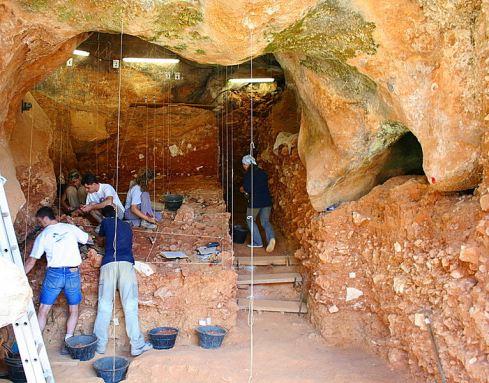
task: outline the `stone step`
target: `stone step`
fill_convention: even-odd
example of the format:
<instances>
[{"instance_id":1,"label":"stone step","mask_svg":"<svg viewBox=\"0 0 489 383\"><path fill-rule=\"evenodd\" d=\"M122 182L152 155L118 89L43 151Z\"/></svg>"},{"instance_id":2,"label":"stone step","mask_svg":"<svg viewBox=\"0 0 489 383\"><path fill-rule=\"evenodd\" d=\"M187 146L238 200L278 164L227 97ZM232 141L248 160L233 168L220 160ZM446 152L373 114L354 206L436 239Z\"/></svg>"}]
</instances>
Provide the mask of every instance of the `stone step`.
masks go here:
<instances>
[{"instance_id":1,"label":"stone step","mask_svg":"<svg viewBox=\"0 0 489 383\"><path fill-rule=\"evenodd\" d=\"M261 273L254 273L254 284L265 284L286 283L290 283L301 282L302 278L300 274L295 272L282 273L269 273L265 274ZM242 275L238 275L238 280L237 282L238 286L243 285L252 285L251 274L244 274Z\"/></svg>"},{"instance_id":2,"label":"stone step","mask_svg":"<svg viewBox=\"0 0 489 383\"><path fill-rule=\"evenodd\" d=\"M277 256L253 256L253 265L257 266L282 265L296 265L299 263L295 257L286 255L282 256L281 255ZM240 256L234 258L235 265L242 266L248 266L252 264L251 257L248 256L244 257Z\"/></svg>"},{"instance_id":3,"label":"stone step","mask_svg":"<svg viewBox=\"0 0 489 383\"><path fill-rule=\"evenodd\" d=\"M254 299L254 310L257 311L280 312L297 313L307 313L307 306L304 301L301 306L300 301L277 300L265 299ZM239 298L238 303L239 309L244 310L249 309L249 298Z\"/></svg>"}]
</instances>

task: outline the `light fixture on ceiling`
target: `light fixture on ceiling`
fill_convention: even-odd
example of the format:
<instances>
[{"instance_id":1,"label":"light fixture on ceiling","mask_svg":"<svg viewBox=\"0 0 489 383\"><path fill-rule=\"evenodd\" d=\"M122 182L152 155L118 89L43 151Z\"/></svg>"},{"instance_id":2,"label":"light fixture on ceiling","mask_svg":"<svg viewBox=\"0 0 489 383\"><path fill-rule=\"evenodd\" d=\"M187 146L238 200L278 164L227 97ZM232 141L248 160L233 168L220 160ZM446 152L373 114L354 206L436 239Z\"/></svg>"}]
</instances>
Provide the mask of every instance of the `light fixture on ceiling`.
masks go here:
<instances>
[{"instance_id":1,"label":"light fixture on ceiling","mask_svg":"<svg viewBox=\"0 0 489 383\"><path fill-rule=\"evenodd\" d=\"M256 77L258 78L233 78L228 81L235 84L257 83L270 83L275 81L274 78L260 78Z\"/></svg>"},{"instance_id":2,"label":"light fixture on ceiling","mask_svg":"<svg viewBox=\"0 0 489 383\"><path fill-rule=\"evenodd\" d=\"M82 50L75 49L73 52L74 55L82 56L86 57L90 55L90 52Z\"/></svg>"},{"instance_id":3,"label":"light fixture on ceiling","mask_svg":"<svg viewBox=\"0 0 489 383\"><path fill-rule=\"evenodd\" d=\"M181 61L179 59L171 58L150 58L128 57L124 57L123 60L124 62L133 63L139 63L160 64L177 64Z\"/></svg>"}]
</instances>

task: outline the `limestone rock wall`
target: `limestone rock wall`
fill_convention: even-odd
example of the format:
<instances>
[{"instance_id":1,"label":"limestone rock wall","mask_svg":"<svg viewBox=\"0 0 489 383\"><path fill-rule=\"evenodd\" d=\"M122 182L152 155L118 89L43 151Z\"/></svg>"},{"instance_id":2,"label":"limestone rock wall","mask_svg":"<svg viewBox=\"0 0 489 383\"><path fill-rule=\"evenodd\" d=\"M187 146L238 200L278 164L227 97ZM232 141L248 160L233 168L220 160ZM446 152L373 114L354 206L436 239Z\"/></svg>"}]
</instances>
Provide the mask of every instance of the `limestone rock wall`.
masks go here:
<instances>
[{"instance_id":1,"label":"limestone rock wall","mask_svg":"<svg viewBox=\"0 0 489 383\"><path fill-rule=\"evenodd\" d=\"M283 146L275 154L269 145L259 154L260 163L269 172L271 189L274 200L273 218L285 233L296 240L299 248L296 253L306 271L305 279L308 286L308 303L311 320L329 343L336 344L351 343L372 349L387 358L395 368L410 366L413 373L424 380L438 376L432 347L422 312L429 310L444 369L449 382L485 382L488 370L487 357L487 270L489 260L486 256L488 217L480 210L479 197L467 194L437 192L423 177L406 176L393 178L357 201L343 204L334 211L318 213L312 207L306 196L306 172L298 157L297 149Z\"/></svg>"},{"instance_id":2,"label":"limestone rock wall","mask_svg":"<svg viewBox=\"0 0 489 383\"><path fill-rule=\"evenodd\" d=\"M180 106L168 108L148 108L144 107L130 108L122 114L123 124L120 131L119 152L119 184L123 190L128 187L129 183L140 169L154 169L159 177L157 181L159 189L164 190L169 188L172 182L181 177L189 177L198 175L218 179L218 166L219 140L217 123L213 112L209 110L187 106ZM116 120L112 119L106 123L108 138L99 142L89 143L85 142L83 147L78 149L77 157L79 170L83 172L91 171L105 179L115 183L117 148L117 133Z\"/></svg>"},{"instance_id":3,"label":"limestone rock wall","mask_svg":"<svg viewBox=\"0 0 489 383\"><path fill-rule=\"evenodd\" d=\"M18 237L23 240L23 236L32 229L35 224L34 214L39 207L53 204L57 189L53 166L49 153L53 139L53 128L51 122L46 114L31 94L27 94L23 100L32 104L32 109L23 113L19 110L15 119L16 123L11 135L9 143L10 151L15 163L16 178L19 182L26 201L23 207L16 216L15 227Z\"/></svg>"}]
</instances>

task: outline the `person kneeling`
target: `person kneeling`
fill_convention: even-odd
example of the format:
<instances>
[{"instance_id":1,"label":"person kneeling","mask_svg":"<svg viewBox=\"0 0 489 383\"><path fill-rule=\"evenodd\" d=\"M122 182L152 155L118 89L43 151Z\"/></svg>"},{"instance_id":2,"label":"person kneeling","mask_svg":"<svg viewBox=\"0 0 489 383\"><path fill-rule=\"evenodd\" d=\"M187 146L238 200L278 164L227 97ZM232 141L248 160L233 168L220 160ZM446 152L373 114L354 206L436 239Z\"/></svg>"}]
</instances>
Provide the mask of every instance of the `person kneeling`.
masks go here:
<instances>
[{"instance_id":1,"label":"person kneeling","mask_svg":"<svg viewBox=\"0 0 489 383\"><path fill-rule=\"evenodd\" d=\"M112 186L108 184L100 183L95 175L88 173L83 177L81 182L87 192L86 205L81 205L80 209L82 212L90 214L99 224L102 221L103 217L101 213L101 209L106 206L111 205L115 206L117 209L118 218L122 218L124 214L124 208L116 191Z\"/></svg>"},{"instance_id":2,"label":"person kneeling","mask_svg":"<svg viewBox=\"0 0 489 383\"><path fill-rule=\"evenodd\" d=\"M115 209L109 205L102 208L101 212L104 217L100 226L99 235L105 238L105 252L100 271L97 315L94 327L94 334L98 337L97 351L100 355L105 353L108 341L108 332L114 304L115 290L118 289L124 312L127 334L130 340L132 356L137 356L151 349L152 345L146 342L140 330L138 315L138 290L137 279L134 267L134 260L132 250L132 230L129 224L115 217Z\"/></svg>"},{"instance_id":3,"label":"person kneeling","mask_svg":"<svg viewBox=\"0 0 489 383\"><path fill-rule=\"evenodd\" d=\"M125 213L124 218L131 223L132 226L138 227L140 226L147 229L156 229L157 227L156 223L161 220L161 214L153 212L150 197L148 190L150 190L151 186L154 181L154 173L149 170L144 172L136 178L135 183L130 188L128 192L125 207Z\"/></svg>"}]
</instances>

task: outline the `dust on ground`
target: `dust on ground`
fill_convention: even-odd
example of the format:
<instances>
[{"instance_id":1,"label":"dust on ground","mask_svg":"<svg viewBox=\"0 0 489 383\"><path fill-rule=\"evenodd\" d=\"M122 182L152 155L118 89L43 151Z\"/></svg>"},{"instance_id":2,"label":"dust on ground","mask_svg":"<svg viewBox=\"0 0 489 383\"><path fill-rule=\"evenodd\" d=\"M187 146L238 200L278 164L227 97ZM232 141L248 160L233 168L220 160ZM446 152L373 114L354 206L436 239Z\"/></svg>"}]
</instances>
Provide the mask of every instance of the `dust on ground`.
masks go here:
<instances>
[{"instance_id":1,"label":"dust on ground","mask_svg":"<svg viewBox=\"0 0 489 383\"><path fill-rule=\"evenodd\" d=\"M326 341L315 331L305 317L292 314L268 313L255 314L254 329L254 383L284 383L293 382L310 383L314 382L345 383L403 383L414 382L405 372L393 370L380 358L359 349L335 348L328 346ZM132 360L126 381L131 383L174 382L216 383L223 382L241 383L248 382L250 371L250 331L247 312L240 312L237 327L229 333L220 349L214 350L205 350L196 345L184 346L178 346L170 350L153 350ZM53 355L56 350L52 350L51 355L55 375L58 383L94 382L98 381L92 368L93 361L81 362L72 361L67 358Z\"/></svg>"}]
</instances>

